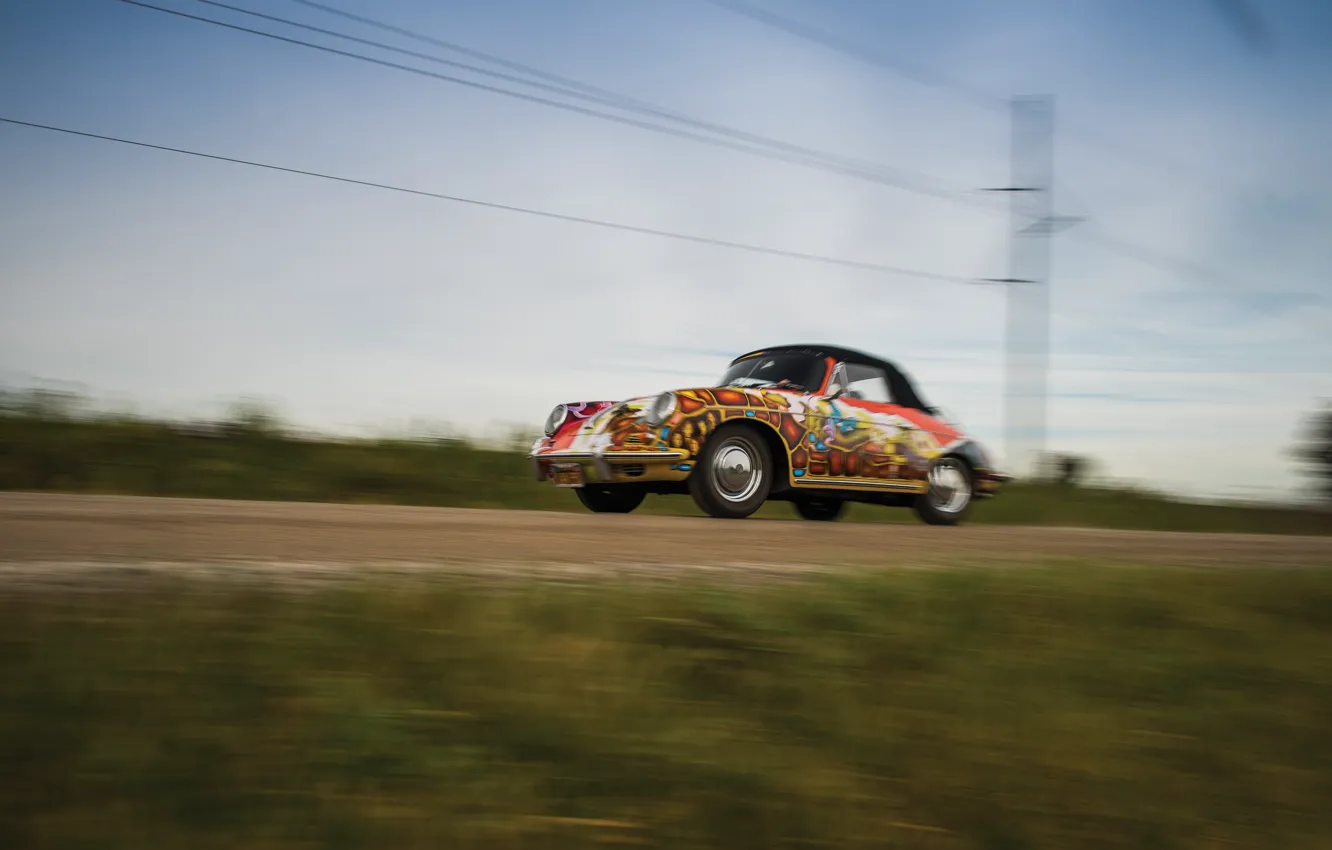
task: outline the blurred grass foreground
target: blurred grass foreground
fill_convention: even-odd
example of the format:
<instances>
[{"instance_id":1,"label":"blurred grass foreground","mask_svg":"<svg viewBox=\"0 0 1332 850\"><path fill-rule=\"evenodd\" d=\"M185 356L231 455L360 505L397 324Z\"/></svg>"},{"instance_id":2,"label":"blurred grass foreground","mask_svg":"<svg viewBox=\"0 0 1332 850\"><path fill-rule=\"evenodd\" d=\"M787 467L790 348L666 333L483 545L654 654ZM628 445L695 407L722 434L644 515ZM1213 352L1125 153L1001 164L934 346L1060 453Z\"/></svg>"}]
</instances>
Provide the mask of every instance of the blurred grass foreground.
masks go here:
<instances>
[{"instance_id":1,"label":"blurred grass foreground","mask_svg":"<svg viewBox=\"0 0 1332 850\"><path fill-rule=\"evenodd\" d=\"M532 439L516 434L506 446L488 447L451 437L379 439L312 437L292 433L260 408L243 408L221 423L189 423L100 415L81 411L75 397L35 392L0 404L0 490L11 490L239 499L370 503L460 507L583 511L571 493L534 482L525 452ZM1326 510L1272 506L1192 504L1141 490L1017 482L998 498L977 504L971 521L1177 531L1332 534L1332 515ZM642 512L699 515L688 497L651 497ZM906 511L853 506L847 519L915 522ZM757 516L793 518L789 505L769 504Z\"/></svg>"},{"instance_id":2,"label":"blurred grass foreground","mask_svg":"<svg viewBox=\"0 0 1332 850\"><path fill-rule=\"evenodd\" d=\"M1094 848L1332 848L1332 648L1332 572L1156 570L1077 566L904 572L761 585L483 585L458 579L412 587L360 584L289 588L176 578L147 579L101 591L10 584L0 599L0 738L5 784L0 848L578 848L619 844L669 848L895 847L991 850Z\"/></svg>"}]
</instances>

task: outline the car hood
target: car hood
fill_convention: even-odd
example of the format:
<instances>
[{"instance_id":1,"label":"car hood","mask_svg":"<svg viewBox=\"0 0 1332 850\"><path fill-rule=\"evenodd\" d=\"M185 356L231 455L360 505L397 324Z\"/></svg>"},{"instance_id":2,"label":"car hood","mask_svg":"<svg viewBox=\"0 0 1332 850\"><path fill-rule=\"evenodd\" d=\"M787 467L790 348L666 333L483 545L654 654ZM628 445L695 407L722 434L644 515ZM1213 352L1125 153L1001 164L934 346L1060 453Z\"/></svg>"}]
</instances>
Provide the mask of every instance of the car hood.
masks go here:
<instances>
[{"instance_id":1,"label":"car hood","mask_svg":"<svg viewBox=\"0 0 1332 850\"><path fill-rule=\"evenodd\" d=\"M694 386L629 397L618 401L578 402L565 405L569 412L565 423L553 437L538 438L535 448L572 448L583 449L603 435L613 432L623 439L629 430L639 432L641 437L633 442L640 444L656 443L662 429L648 425L643 416L643 411L664 392L674 393L677 398L677 410L690 404L701 403L700 398L714 398L720 393L734 393L738 396L754 397L760 392L769 398L776 393L790 399L802 394L796 391L784 390L706 386Z\"/></svg>"}]
</instances>

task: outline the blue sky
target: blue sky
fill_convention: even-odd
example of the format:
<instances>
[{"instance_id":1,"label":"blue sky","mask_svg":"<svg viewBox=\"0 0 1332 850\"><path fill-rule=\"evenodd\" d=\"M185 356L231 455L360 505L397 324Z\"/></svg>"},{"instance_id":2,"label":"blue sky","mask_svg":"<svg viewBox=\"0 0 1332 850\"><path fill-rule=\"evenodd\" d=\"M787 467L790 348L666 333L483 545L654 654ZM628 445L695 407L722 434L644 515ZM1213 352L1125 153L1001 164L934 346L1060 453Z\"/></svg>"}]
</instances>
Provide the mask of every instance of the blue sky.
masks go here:
<instances>
[{"instance_id":1,"label":"blue sky","mask_svg":"<svg viewBox=\"0 0 1332 850\"><path fill-rule=\"evenodd\" d=\"M539 421L557 401L637 395L717 377L731 354L786 340L843 342L900 360L924 390L1002 454L1002 291L842 269L515 215L0 125L0 380L66 380L158 413L207 414L242 394L270 398L296 423L362 433L429 419L474 431ZM693 116L891 167L963 196L960 204L636 129L103 0L0 2L0 116L593 218L971 277L1004 276L1008 219L973 190L1008 181L1007 114L696 0L327 0L332 5L630 95ZM1271 51L1253 52L1206 0L935 0L772 0L760 5L972 91L1056 96L1056 207L1088 220L1054 239L1050 447L1096 455L1110 474L1191 492L1292 491L1301 481L1285 453L1306 416L1332 389L1332 3L1273 0L1260 6L1274 38ZM236 5L467 61L285 0L231 0ZM153 0L170 8L338 45L188 0ZM1238 422L1258 420L1258 440L1237 438ZM1180 261L1180 269L1134 260L1141 253Z\"/></svg>"}]
</instances>

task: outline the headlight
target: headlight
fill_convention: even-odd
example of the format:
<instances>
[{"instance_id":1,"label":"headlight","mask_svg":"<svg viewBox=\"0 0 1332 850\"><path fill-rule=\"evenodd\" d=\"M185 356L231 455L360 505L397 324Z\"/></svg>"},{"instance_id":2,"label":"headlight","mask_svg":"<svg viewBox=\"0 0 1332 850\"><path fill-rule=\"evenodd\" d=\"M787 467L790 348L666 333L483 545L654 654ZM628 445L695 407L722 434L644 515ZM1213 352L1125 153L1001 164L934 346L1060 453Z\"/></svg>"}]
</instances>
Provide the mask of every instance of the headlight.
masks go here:
<instances>
[{"instance_id":1,"label":"headlight","mask_svg":"<svg viewBox=\"0 0 1332 850\"><path fill-rule=\"evenodd\" d=\"M544 432L548 438L553 436L556 432L564 423L567 416L567 406L563 404L559 404L551 411L546 420L544 428Z\"/></svg>"},{"instance_id":2,"label":"headlight","mask_svg":"<svg viewBox=\"0 0 1332 850\"><path fill-rule=\"evenodd\" d=\"M645 418L648 424L653 427L657 427L663 424L674 411L676 406L676 398L673 392L665 392L653 399L646 409Z\"/></svg>"}]
</instances>

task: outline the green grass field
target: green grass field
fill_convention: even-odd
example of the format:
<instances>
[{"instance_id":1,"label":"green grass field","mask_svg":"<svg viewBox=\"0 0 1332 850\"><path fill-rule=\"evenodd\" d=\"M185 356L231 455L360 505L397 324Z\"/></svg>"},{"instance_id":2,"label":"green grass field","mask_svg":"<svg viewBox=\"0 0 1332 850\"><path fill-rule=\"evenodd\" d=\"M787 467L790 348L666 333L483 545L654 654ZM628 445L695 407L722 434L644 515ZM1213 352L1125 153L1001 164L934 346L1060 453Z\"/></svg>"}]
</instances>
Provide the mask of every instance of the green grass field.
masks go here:
<instances>
[{"instance_id":1,"label":"green grass field","mask_svg":"<svg viewBox=\"0 0 1332 850\"><path fill-rule=\"evenodd\" d=\"M1332 845L1332 572L1152 570L1081 563L1020 568L903 572L759 586L531 585L487 590L458 578L410 588L366 584L295 592L180 579L103 593L8 588L0 601L0 747L4 760L0 847L13 848L580 848L618 844L668 848L973 848L980 850L1203 848L1322 850Z\"/></svg>"},{"instance_id":2,"label":"green grass field","mask_svg":"<svg viewBox=\"0 0 1332 850\"><path fill-rule=\"evenodd\" d=\"M520 452L488 450L462 443L397 440L315 442L259 433L244 434L228 440L185 436L163 423L60 420L0 415L0 490L19 490L272 500L360 502L441 506L583 511L572 494L533 480L527 460ZM1119 490L1014 484L998 498L977 505L973 522L1064 525L1185 531L1332 534L1332 515L1325 511L1182 504L1150 494ZM645 512L698 515L689 497L652 497L643 508ZM849 511L849 520L915 521L908 511L865 507ZM758 516L789 518L794 514L786 504L766 506Z\"/></svg>"}]
</instances>

